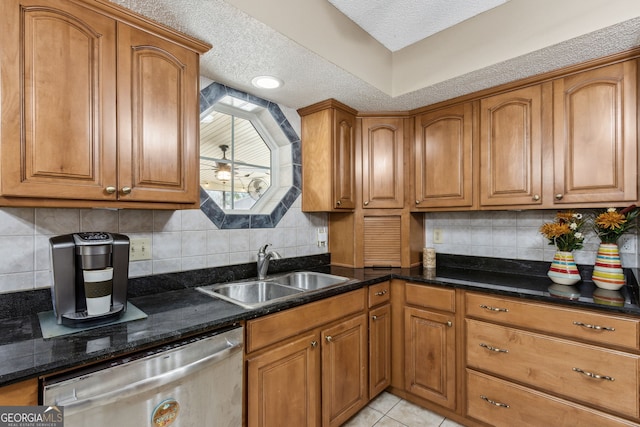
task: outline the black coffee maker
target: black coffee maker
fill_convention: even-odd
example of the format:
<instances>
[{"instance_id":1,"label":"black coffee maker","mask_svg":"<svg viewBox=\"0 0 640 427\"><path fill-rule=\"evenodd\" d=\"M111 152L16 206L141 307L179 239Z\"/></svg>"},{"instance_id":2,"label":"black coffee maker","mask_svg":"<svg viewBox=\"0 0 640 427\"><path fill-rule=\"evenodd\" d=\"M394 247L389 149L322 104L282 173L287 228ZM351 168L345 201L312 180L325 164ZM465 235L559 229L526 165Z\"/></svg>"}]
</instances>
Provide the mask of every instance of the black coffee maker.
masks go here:
<instances>
[{"instance_id":1,"label":"black coffee maker","mask_svg":"<svg viewBox=\"0 0 640 427\"><path fill-rule=\"evenodd\" d=\"M58 324L75 327L81 327L107 323L118 319L125 313L127 306L128 267L129 261L129 238L121 234L102 232L84 232L58 236L50 238L52 284L51 289L54 312Z\"/></svg>"}]
</instances>

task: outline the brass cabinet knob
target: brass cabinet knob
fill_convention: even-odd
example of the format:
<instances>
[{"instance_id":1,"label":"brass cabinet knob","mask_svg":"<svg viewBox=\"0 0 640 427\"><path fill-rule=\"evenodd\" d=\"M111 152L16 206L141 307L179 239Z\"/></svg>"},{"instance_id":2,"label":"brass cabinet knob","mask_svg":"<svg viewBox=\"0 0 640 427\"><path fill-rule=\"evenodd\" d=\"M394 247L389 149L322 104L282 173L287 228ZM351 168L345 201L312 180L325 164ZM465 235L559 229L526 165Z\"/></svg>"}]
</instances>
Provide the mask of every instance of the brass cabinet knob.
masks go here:
<instances>
[{"instance_id":1,"label":"brass cabinet knob","mask_svg":"<svg viewBox=\"0 0 640 427\"><path fill-rule=\"evenodd\" d=\"M341 206L341 202L339 199L336 203L337 206Z\"/></svg>"},{"instance_id":2,"label":"brass cabinet knob","mask_svg":"<svg viewBox=\"0 0 640 427\"><path fill-rule=\"evenodd\" d=\"M453 325L451 321L447 321L446 323L448 327L452 327Z\"/></svg>"},{"instance_id":3,"label":"brass cabinet knob","mask_svg":"<svg viewBox=\"0 0 640 427\"><path fill-rule=\"evenodd\" d=\"M375 315L373 315L372 317L372 321L373 319L374 321L378 319L379 318Z\"/></svg>"},{"instance_id":4,"label":"brass cabinet knob","mask_svg":"<svg viewBox=\"0 0 640 427\"><path fill-rule=\"evenodd\" d=\"M126 187L126 186L122 188L121 191L124 194L130 194L132 190L131 187Z\"/></svg>"},{"instance_id":5,"label":"brass cabinet knob","mask_svg":"<svg viewBox=\"0 0 640 427\"><path fill-rule=\"evenodd\" d=\"M540 196L537 194L535 194L532 199L534 200L532 201L538 201L540 200Z\"/></svg>"},{"instance_id":6,"label":"brass cabinet knob","mask_svg":"<svg viewBox=\"0 0 640 427\"><path fill-rule=\"evenodd\" d=\"M326 338L325 338L327 342L330 342L328 343L332 342L333 339L332 336L326 336Z\"/></svg>"},{"instance_id":7,"label":"brass cabinet knob","mask_svg":"<svg viewBox=\"0 0 640 427\"><path fill-rule=\"evenodd\" d=\"M316 348L318 343L317 344L317 340L316 342L315 340L311 342L311 346L312 348Z\"/></svg>"},{"instance_id":8,"label":"brass cabinet knob","mask_svg":"<svg viewBox=\"0 0 640 427\"><path fill-rule=\"evenodd\" d=\"M364 201L364 206L368 206L369 202L370 201Z\"/></svg>"},{"instance_id":9,"label":"brass cabinet knob","mask_svg":"<svg viewBox=\"0 0 640 427\"><path fill-rule=\"evenodd\" d=\"M555 195L556 200L561 200L563 197L564 196L560 193L559 193Z\"/></svg>"},{"instance_id":10,"label":"brass cabinet knob","mask_svg":"<svg viewBox=\"0 0 640 427\"><path fill-rule=\"evenodd\" d=\"M112 186L107 186L105 189L106 193L109 194L114 194L116 191L116 187Z\"/></svg>"},{"instance_id":11,"label":"brass cabinet knob","mask_svg":"<svg viewBox=\"0 0 640 427\"><path fill-rule=\"evenodd\" d=\"M415 202L416 205L420 204L420 202L421 201L417 200Z\"/></svg>"}]
</instances>

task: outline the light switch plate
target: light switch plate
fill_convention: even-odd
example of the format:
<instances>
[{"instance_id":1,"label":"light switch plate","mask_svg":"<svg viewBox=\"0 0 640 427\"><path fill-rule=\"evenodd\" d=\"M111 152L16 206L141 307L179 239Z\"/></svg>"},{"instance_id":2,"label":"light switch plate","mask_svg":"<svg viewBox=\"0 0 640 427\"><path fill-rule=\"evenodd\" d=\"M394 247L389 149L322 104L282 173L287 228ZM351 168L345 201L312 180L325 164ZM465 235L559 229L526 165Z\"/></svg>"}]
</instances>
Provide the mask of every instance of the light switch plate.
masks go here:
<instances>
[{"instance_id":1,"label":"light switch plate","mask_svg":"<svg viewBox=\"0 0 640 427\"><path fill-rule=\"evenodd\" d=\"M439 244L443 243L443 233L442 229L434 229L433 232L433 243Z\"/></svg>"},{"instance_id":2,"label":"light switch plate","mask_svg":"<svg viewBox=\"0 0 640 427\"><path fill-rule=\"evenodd\" d=\"M152 258L151 253L151 238L131 238L130 241L130 261L149 260Z\"/></svg>"}]
</instances>

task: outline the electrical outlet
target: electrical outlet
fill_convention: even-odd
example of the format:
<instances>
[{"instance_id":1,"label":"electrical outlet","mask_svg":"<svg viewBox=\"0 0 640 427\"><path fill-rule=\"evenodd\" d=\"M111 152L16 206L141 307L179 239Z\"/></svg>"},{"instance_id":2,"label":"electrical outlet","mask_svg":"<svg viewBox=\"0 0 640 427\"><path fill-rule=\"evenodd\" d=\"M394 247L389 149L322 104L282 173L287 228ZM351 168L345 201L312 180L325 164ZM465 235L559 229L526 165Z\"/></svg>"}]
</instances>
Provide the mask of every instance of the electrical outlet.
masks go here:
<instances>
[{"instance_id":1,"label":"electrical outlet","mask_svg":"<svg viewBox=\"0 0 640 427\"><path fill-rule=\"evenodd\" d=\"M318 228L317 231L317 244L319 247L326 246L327 244L328 237L327 236L327 232L325 228Z\"/></svg>"},{"instance_id":2,"label":"electrical outlet","mask_svg":"<svg viewBox=\"0 0 640 427\"><path fill-rule=\"evenodd\" d=\"M636 238L632 236L626 235L628 236L622 236L619 243L621 253L630 253L635 252Z\"/></svg>"},{"instance_id":3,"label":"electrical outlet","mask_svg":"<svg viewBox=\"0 0 640 427\"><path fill-rule=\"evenodd\" d=\"M151 259L151 238L131 238L130 241L130 261L149 260Z\"/></svg>"},{"instance_id":4,"label":"electrical outlet","mask_svg":"<svg viewBox=\"0 0 640 427\"><path fill-rule=\"evenodd\" d=\"M439 244L443 243L443 233L442 229L434 229L433 232L433 243Z\"/></svg>"}]
</instances>

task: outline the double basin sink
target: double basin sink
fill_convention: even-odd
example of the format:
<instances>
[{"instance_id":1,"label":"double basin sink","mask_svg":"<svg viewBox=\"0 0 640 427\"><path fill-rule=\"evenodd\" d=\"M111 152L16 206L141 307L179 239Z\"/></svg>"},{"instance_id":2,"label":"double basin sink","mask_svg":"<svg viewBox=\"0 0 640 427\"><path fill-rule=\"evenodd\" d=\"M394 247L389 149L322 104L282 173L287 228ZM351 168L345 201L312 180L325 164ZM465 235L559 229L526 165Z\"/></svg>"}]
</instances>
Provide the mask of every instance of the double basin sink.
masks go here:
<instances>
[{"instance_id":1,"label":"double basin sink","mask_svg":"<svg viewBox=\"0 0 640 427\"><path fill-rule=\"evenodd\" d=\"M308 293L344 284L352 280L350 278L323 273L306 271L298 271L261 280L225 283L196 287L197 290L204 293L250 309L261 307Z\"/></svg>"}]
</instances>

